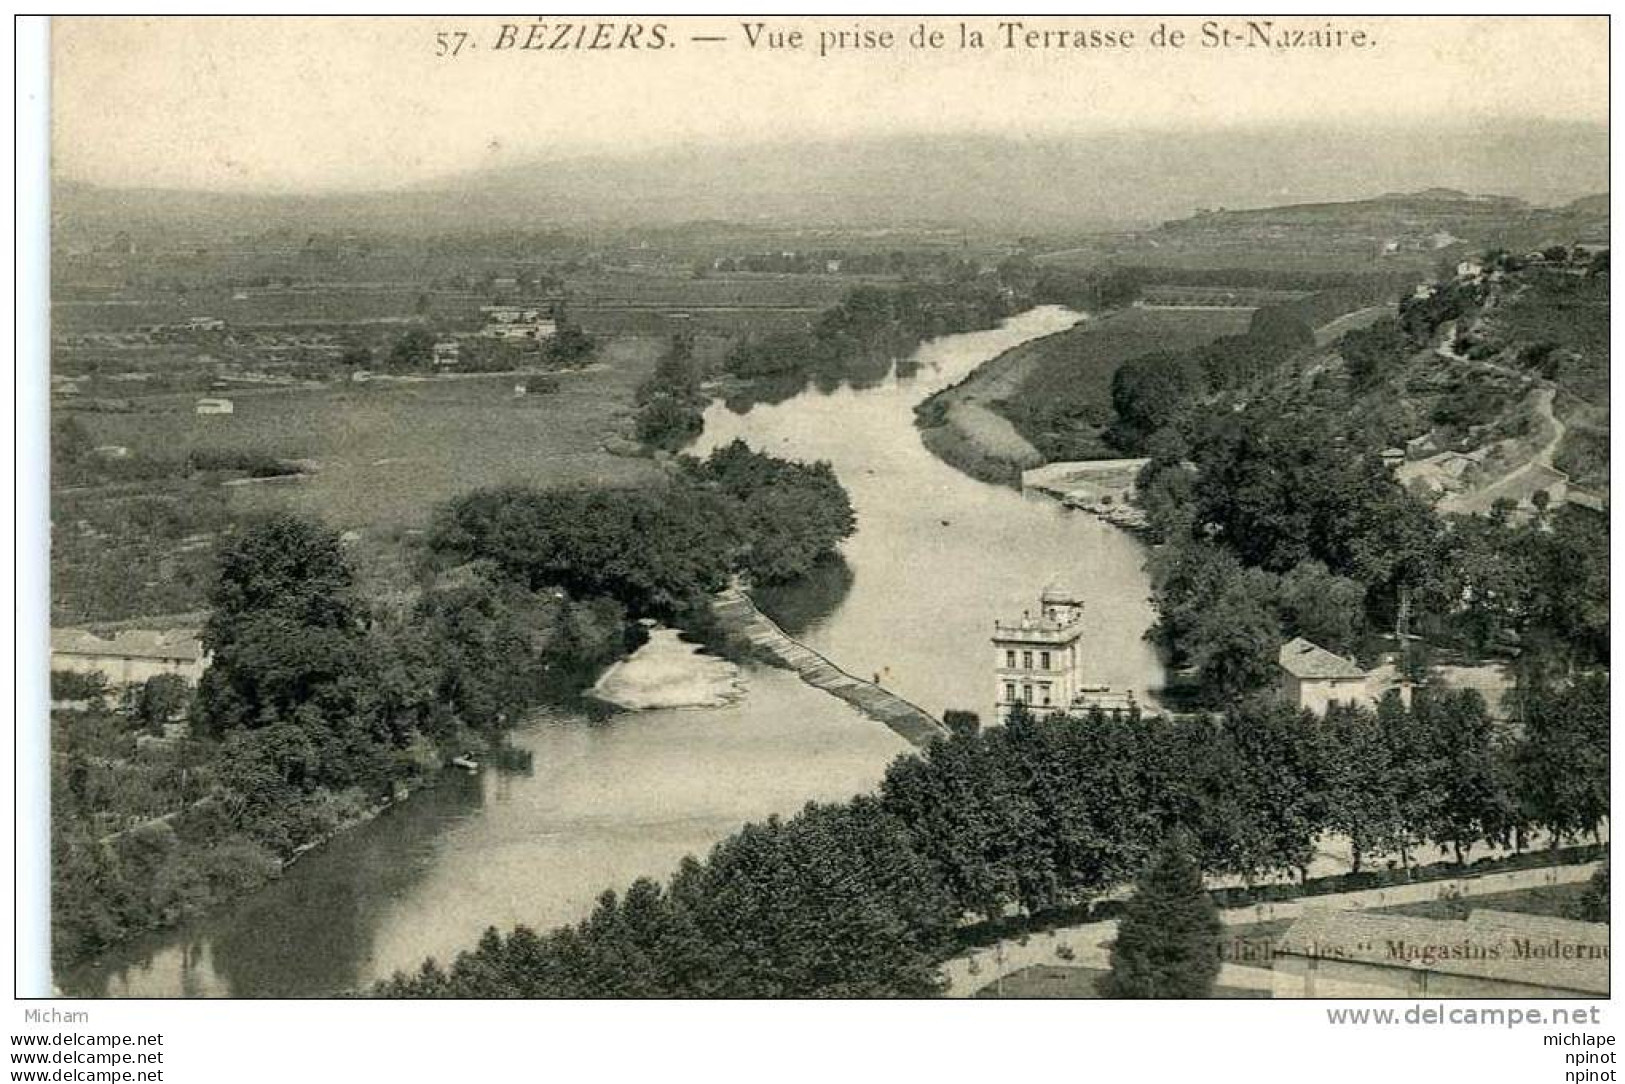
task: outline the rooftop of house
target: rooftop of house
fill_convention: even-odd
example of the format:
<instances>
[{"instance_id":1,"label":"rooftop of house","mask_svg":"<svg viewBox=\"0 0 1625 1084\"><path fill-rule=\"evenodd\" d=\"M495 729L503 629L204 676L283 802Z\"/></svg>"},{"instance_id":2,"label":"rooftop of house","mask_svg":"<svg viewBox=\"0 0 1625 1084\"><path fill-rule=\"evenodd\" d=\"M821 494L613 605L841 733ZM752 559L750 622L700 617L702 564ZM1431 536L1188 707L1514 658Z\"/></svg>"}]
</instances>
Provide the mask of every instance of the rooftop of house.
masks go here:
<instances>
[{"instance_id":1,"label":"rooftop of house","mask_svg":"<svg viewBox=\"0 0 1625 1084\"><path fill-rule=\"evenodd\" d=\"M51 633L51 651L56 653L114 657L196 661L203 656L203 648L194 630L157 631L134 629L117 631L111 640L84 629L53 629Z\"/></svg>"},{"instance_id":2,"label":"rooftop of house","mask_svg":"<svg viewBox=\"0 0 1625 1084\"><path fill-rule=\"evenodd\" d=\"M1475 909L1465 920L1441 920L1371 912L1308 909L1287 929L1274 949L1277 955L1308 957L1436 973L1607 995L1609 991L1609 925L1525 914Z\"/></svg>"},{"instance_id":3,"label":"rooftop of house","mask_svg":"<svg viewBox=\"0 0 1625 1084\"><path fill-rule=\"evenodd\" d=\"M1336 679L1365 677L1365 673L1350 660L1329 651L1299 636L1282 646L1278 658L1279 665L1291 675L1300 679Z\"/></svg>"}]
</instances>

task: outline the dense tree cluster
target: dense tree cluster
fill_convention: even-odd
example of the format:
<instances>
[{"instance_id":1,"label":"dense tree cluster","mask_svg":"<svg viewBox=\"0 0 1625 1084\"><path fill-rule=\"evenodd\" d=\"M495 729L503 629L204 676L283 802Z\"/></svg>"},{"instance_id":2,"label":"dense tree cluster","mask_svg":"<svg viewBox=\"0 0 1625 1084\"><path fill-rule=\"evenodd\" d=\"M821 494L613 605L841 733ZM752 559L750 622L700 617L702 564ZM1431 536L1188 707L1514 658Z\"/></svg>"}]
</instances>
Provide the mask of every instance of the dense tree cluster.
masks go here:
<instances>
[{"instance_id":1,"label":"dense tree cluster","mask_svg":"<svg viewBox=\"0 0 1625 1084\"><path fill-rule=\"evenodd\" d=\"M701 389L702 372L693 352L692 340L685 334L672 337L669 348L657 364L655 371L638 388L636 425L637 439L646 446L669 451L676 451L698 436L703 428L703 414L706 398Z\"/></svg>"},{"instance_id":2,"label":"dense tree cluster","mask_svg":"<svg viewBox=\"0 0 1625 1084\"><path fill-rule=\"evenodd\" d=\"M738 541L732 563L755 582L766 585L786 582L805 574L856 529L856 518L849 498L828 462L804 464L756 453L738 439L702 460L684 459L682 478L705 491L723 495L732 514L731 526Z\"/></svg>"},{"instance_id":3,"label":"dense tree cluster","mask_svg":"<svg viewBox=\"0 0 1625 1084\"><path fill-rule=\"evenodd\" d=\"M1287 307L1264 307L1255 312L1244 334L1221 337L1191 350L1151 353L1124 363L1113 376L1111 399L1116 417L1107 438L1125 453L1139 454L1146 450L1153 435L1165 427L1176 425L1212 395L1241 386L1267 372L1315 340L1313 330L1307 322Z\"/></svg>"},{"instance_id":4,"label":"dense tree cluster","mask_svg":"<svg viewBox=\"0 0 1625 1084\"><path fill-rule=\"evenodd\" d=\"M1152 565L1158 618L1150 633L1178 667L1193 667L1200 673L1203 688L1214 703L1224 703L1273 682L1277 647L1285 640L1298 635L1337 653L1355 654L1365 630L1365 586L1356 580L1333 573L1318 561L1308 560L1281 574L1245 565L1232 551L1211 543L1191 541L1183 545L1165 547L1153 554Z\"/></svg>"},{"instance_id":5,"label":"dense tree cluster","mask_svg":"<svg viewBox=\"0 0 1625 1084\"><path fill-rule=\"evenodd\" d=\"M1525 524L1504 517L1442 517L1403 487L1377 454L1391 434L1369 424L1355 397L1480 299L1477 283L1448 282L1401 303L1400 314L1343 337L1340 347L1352 379L1347 387L1318 385L1307 393L1294 381L1245 380L1224 394L1203 350L1154 355L1124 366L1114 386L1118 430L1151 458L1138 487L1154 539L1167 544L1152 565L1160 617L1153 634L1181 664L1198 668L1210 700L1223 701L1267 683L1273 647L1298 634L1342 654L1361 654L1370 633L1408 623L1409 630L1477 652L1510 645L1568 666L1601 666L1607 659L1608 543L1604 521L1568 506ZM1434 413L1472 421L1482 412L1472 392L1444 396ZM1282 335L1278 350L1259 351L1266 362L1297 351L1293 335Z\"/></svg>"},{"instance_id":6,"label":"dense tree cluster","mask_svg":"<svg viewBox=\"0 0 1625 1084\"><path fill-rule=\"evenodd\" d=\"M769 584L806 573L855 529L851 504L828 464L785 463L736 443L704 460L683 460L669 486L648 489L547 491L522 487L475 492L441 509L428 540L424 580L413 598L393 609L365 597L351 553L336 531L301 516L274 514L227 534L217 552L203 641L212 658L193 699L172 680L153 680L131 697L123 715L108 710L105 683L72 675L53 675L53 695L66 705L57 713L54 882L58 959L73 959L137 930L176 921L271 875L280 862L352 821L459 752L493 745L538 703L573 695L643 635L633 615L703 622L709 595L737 571ZM192 736L137 756L136 732L157 735L190 705Z\"/></svg>"},{"instance_id":7,"label":"dense tree cluster","mask_svg":"<svg viewBox=\"0 0 1625 1084\"><path fill-rule=\"evenodd\" d=\"M736 442L703 461L688 460L669 486L624 490L544 490L522 486L480 490L451 502L437 518L427 543L438 562L449 567L484 558L534 588L557 585L577 594L613 597L637 615L681 620L706 606L709 595L724 585L733 572L745 572L766 583L801 576L855 529L851 504L828 464L796 464L773 459Z\"/></svg>"},{"instance_id":8,"label":"dense tree cluster","mask_svg":"<svg viewBox=\"0 0 1625 1084\"><path fill-rule=\"evenodd\" d=\"M1344 360L1349 377L1357 388L1366 388L1379 383L1417 347L1397 318L1384 316L1366 328L1349 331L1339 341L1338 350Z\"/></svg>"},{"instance_id":9,"label":"dense tree cluster","mask_svg":"<svg viewBox=\"0 0 1625 1084\"><path fill-rule=\"evenodd\" d=\"M934 970L966 917L996 919L1015 906L1032 914L1094 898L1147 872L1120 941L1122 997L1153 987L1165 996L1209 982L1207 924L1196 871L1253 878L1280 873L1303 874L1322 835L1341 832L1353 841L1356 867L1381 855L1407 862L1426 843L1449 849L1460 861L1479 843L1519 844L1534 827L1567 836L1594 831L1606 814L1607 680L1587 678L1534 695L1527 710L1543 714L1519 736L1495 729L1478 694L1419 692L1412 709L1391 695L1377 709L1341 706L1319 720L1275 699L1246 700L1222 717L1110 715L1037 719L1018 712L1007 726L980 731L969 727L891 765L877 798L859 798L842 806L812 806L790 821L751 826L719 845L705 862L687 861L666 888L642 880L623 896L606 895L588 921L541 937L521 927L505 937L495 932L444 968L434 963L375 988L387 996L916 996L934 989ZM1573 781L1561 787L1536 762L1552 742L1596 753L1559 766ZM1180 945L1152 951L1156 912L1174 917ZM1169 830L1180 831L1185 858L1165 851Z\"/></svg>"}]
</instances>

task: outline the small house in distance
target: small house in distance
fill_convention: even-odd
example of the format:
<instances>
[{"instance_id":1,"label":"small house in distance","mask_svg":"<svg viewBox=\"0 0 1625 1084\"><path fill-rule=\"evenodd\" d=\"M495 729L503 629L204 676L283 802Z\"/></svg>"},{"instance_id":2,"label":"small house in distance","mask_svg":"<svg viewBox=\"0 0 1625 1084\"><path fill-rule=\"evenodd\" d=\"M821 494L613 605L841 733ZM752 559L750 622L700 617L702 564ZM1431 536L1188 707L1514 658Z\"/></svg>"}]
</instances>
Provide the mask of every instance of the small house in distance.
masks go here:
<instances>
[{"instance_id":1,"label":"small house in distance","mask_svg":"<svg viewBox=\"0 0 1625 1084\"><path fill-rule=\"evenodd\" d=\"M491 305L482 307L480 311L486 322L480 333L482 337L510 341L526 340L545 341L554 337L558 331L558 323L547 308L540 306Z\"/></svg>"},{"instance_id":2,"label":"small house in distance","mask_svg":"<svg viewBox=\"0 0 1625 1084\"><path fill-rule=\"evenodd\" d=\"M79 673L102 673L112 687L138 685L159 674L175 674L195 685L208 665L208 658L194 630L159 631L132 629L118 631L111 640L84 629L52 629L50 665L52 670Z\"/></svg>"},{"instance_id":3,"label":"small house in distance","mask_svg":"<svg viewBox=\"0 0 1625 1084\"><path fill-rule=\"evenodd\" d=\"M1301 637L1282 645L1278 657L1278 664L1282 672L1282 691L1302 709L1322 715L1332 704L1349 704L1363 701L1368 698L1367 674L1352 661L1329 651Z\"/></svg>"},{"instance_id":4,"label":"small house in distance","mask_svg":"<svg viewBox=\"0 0 1625 1084\"><path fill-rule=\"evenodd\" d=\"M434 343L433 348L433 363L438 368L451 367L459 365L461 360L461 344L454 340L442 340Z\"/></svg>"}]
</instances>

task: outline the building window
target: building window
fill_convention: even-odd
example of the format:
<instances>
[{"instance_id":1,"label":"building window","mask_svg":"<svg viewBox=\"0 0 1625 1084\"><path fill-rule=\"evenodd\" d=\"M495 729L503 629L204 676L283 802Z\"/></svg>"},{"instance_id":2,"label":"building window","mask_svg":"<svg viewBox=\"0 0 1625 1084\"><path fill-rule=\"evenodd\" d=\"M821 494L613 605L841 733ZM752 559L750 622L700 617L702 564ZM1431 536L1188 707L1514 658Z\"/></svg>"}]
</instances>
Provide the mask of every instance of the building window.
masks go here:
<instances>
[{"instance_id":1,"label":"building window","mask_svg":"<svg viewBox=\"0 0 1625 1084\"><path fill-rule=\"evenodd\" d=\"M1004 688L1005 692L1004 697L1007 702L1014 703L1016 699L1016 685L1012 682L1006 682Z\"/></svg>"},{"instance_id":2,"label":"building window","mask_svg":"<svg viewBox=\"0 0 1625 1084\"><path fill-rule=\"evenodd\" d=\"M1031 704L1033 699L1033 688L1031 684L1024 684L1022 688L1022 699L1024 703Z\"/></svg>"},{"instance_id":3,"label":"building window","mask_svg":"<svg viewBox=\"0 0 1625 1084\"><path fill-rule=\"evenodd\" d=\"M1005 653L1005 664L1007 668L1016 668L1016 652L1008 649Z\"/></svg>"},{"instance_id":4,"label":"building window","mask_svg":"<svg viewBox=\"0 0 1625 1084\"><path fill-rule=\"evenodd\" d=\"M1040 653L1040 668L1044 670L1051 670L1051 652L1045 651Z\"/></svg>"},{"instance_id":5,"label":"building window","mask_svg":"<svg viewBox=\"0 0 1625 1084\"><path fill-rule=\"evenodd\" d=\"M1030 670L1033 666L1033 655L1031 651L1024 651L1022 654L1022 668Z\"/></svg>"},{"instance_id":6,"label":"building window","mask_svg":"<svg viewBox=\"0 0 1625 1084\"><path fill-rule=\"evenodd\" d=\"M1042 706L1052 706L1051 691L1051 684L1047 682L1043 682L1039 684L1040 700Z\"/></svg>"}]
</instances>

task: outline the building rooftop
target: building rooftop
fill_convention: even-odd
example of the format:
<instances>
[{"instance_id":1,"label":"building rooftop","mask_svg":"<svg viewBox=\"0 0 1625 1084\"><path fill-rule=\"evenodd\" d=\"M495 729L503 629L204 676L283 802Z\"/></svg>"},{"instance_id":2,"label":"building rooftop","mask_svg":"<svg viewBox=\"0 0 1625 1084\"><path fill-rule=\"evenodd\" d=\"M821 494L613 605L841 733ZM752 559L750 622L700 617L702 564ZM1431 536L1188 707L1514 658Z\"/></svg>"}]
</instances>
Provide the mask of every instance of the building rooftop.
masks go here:
<instances>
[{"instance_id":1,"label":"building rooftop","mask_svg":"<svg viewBox=\"0 0 1625 1084\"><path fill-rule=\"evenodd\" d=\"M1059 581L1052 581L1044 588L1040 598L1041 605L1069 605L1082 606L1084 602L1084 594L1069 584Z\"/></svg>"},{"instance_id":2,"label":"building rooftop","mask_svg":"<svg viewBox=\"0 0 1625 1084\"><path fill-rule=\"evenodd\" d=\"M994 635L996 641L1008 640L1052 644L1064 644L1076 639L1081 635L1083 627L1081 620L1063 623L1041 618L1030 618L1015 622L996 621Z\"/></svg>"},{"instance_id":3,"label":"building rooftop","mask_svg":"<svg viewBox=\"0 0 1625 1084\"><path fill-rule=\"evenodd\" d=\"M1279 665L1290 674L1300 679L1358 678L1365 676L1365 672L1348 659L1333 653L1299 636L1281 647L1278 658Z\"/></svg>"},{"instance_id":4,"label":"building rooftop","mask_svg":"<svg viewBox=\"0 0 1625 1084\"><path fill-rule=\"evenodd\" d=\"M106 639L84 629L53 629L51 633L51 651L57 653L127 658L142 658L195 661L203 656L203 648L195 632L190 630L174 630L167 632L134 629L117 631L112 639Z\"/></svg>"},{"instance_id":5,"label":"building rooftop","mask_svg":"<svg viewBox=\"0 0 1625 1084\"><path fill-rule=\"evenodd\" d=\"M1309 909L1291 925L1276 945L1275 953L1430 972L1606 995L1609 991L1609 925L1523 914L1474 910L1465 921L1432 919L1357 911Z\"/></svg>"}]
</instances>

